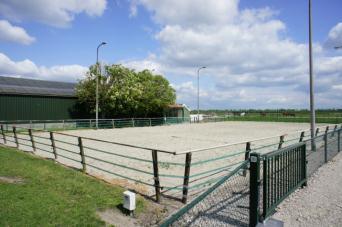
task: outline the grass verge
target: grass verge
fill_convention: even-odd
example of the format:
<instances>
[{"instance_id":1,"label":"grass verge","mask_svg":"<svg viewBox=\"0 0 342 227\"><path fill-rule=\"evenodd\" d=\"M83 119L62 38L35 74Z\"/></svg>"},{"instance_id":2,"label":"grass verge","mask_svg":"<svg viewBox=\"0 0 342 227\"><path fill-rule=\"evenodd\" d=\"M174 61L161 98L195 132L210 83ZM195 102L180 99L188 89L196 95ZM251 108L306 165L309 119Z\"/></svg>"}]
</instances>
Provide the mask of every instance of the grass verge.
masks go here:
<instances>
[{"instance_id":1,"label":"grass verge","mask_svg":"<svg viewBox=\"0 0 342 227\"><path fill-rule=\"evenodd\" d=\"M53 161L45 160L23 152L10 148L0 147L0 177L11 177L22 178L23 182L18 184L5 182L0 180L0 226L88 226L103 226L106 224L96 215L96 211L110 208L115 210L122 202L122 196L123 188L112 186L76 171L54 163ZM137 214L143 210L145 201L139 197L137 201Z\"/></svg>"}]
</instances>

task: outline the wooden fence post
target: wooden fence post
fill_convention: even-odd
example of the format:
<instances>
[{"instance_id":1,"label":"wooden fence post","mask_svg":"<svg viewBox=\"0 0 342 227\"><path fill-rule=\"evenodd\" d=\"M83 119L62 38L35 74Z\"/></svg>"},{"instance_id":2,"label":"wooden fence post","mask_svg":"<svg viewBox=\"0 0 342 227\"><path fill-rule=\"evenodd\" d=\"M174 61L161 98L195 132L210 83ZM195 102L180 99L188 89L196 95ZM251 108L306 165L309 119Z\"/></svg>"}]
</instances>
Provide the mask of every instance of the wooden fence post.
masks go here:
<instances>
[{"instance_id":1,"label":"wooden fence post","mask_svg":"<svg viewBox=\"0 0 342 227\"><path fill-rule=\"evenodd\" d=\"M317 128L315 134L316 138L318 136L319 132L319 128Z\"/></svg>"},{"instance_id":2,"label":"wooden fence post","mask_svg":"<svg viewBox=\"0 0 342 227\"><path fill-rule=\"evenodd\" d=\"M156 195L156 200L159 204L160 202L160 200L161 190L159 176L158 161L158 157L157 152L156 150L152 150L153 169L154 177L154 183Z\"/></svg>"},{"instance_id":3,"label":"wooden fence post","mask_svg":"<svg viewBox=\"0 0 342 227\"><path fill-rule=\"evenodd\" d=\"M304 138L305 134L305 131L302 131L300 137L299 142L302 142Z\"/></svg>"},{"instance_id":4,"label":"wooden fence post","mask_svg":"<svg viewBox=\"0 0 342 227\"><path fill-rule=\"evenodd\" d=\"M55 143L54 138L53 132L50 132L50 135L51 145L55 159L56 161L57 159L57 155Z\"/></svg>"},{"instance_id":5,"label":"wooden fence post","mask_svg":"<svg viewBox=\"0 0 342 227\"><path fill-rule=\"evenodd\" d=\"M279 142L278 149L281 149L284 142L284 135L280 136L280 141Z\"/></svg>"},{"instance_id":6,"label":"wooden fence post","mask_svg":"<svg viewBox=\"0 0 342 227\"><path fill-rule=\"evenodd\" d=\"M84 152L82 138L80 137L78 137L78 143L80 151L81 160L82 168L83 173L86 173L86 165Z\"/></svg>"},{"instance_id":7,"label":"wooden fence post","mask_svg":"<svg viewBox=\"0 0 342 227\"><path fill-rule=\"evenodd\" d=\"M185 170L184 174L183 189L183 194L182 201L185 205L187 203L188 189L189 184L190 172L191 161L192 153L190 152L188 153L186 153Z\"/></svg>"},{"instance_id":8,"label":"wooden fence post","mask_svg":"<svg viewBox=\"0 0 342 227\"><path fill-rule=\"evenodd\" d=\"M1 131L3 138L4 144L6 144L7 143L6 138L6 136L4 132L4 128L2 124L1 127Z\"/></svg>"},{"instance_id":9,"label":"wooden fence post","mask_svg":"<svg viewBox=\"0 0 342 227\"><path fill-rule=\"evenodd\" d=\"M327 134L329 130L329 126L326 126L325 134L326 133Z\"/></svg>"},{"instance_id":10,"label":"wooden fence post","mask_svg":"<svg viewBox=\"0 0 342 227\"><path fill-rule=\"evenodd\" d=\"M245 160L249 160L250 156L251 148L251 143L249 142L247 142L246 145ZM243 176L246 177L247 173L247 170L244 170L243 172Z\"/></svg>"},{"instance_id":11,"label":"wooden fence post","mask_svg":"<svg viewBox=\"0 0 342 227\"><path fill-rule=\"evenodd\" d=\"M334 136L337 129L337 125L335 125L332 135L332 138Z\"/></svg>"},{"instance_id":12,"label":"wooden fence post","mask_svg":"<svg viewBox=\"0 0 342 227\"><path fill-rule=\"evenodd\" d=\"M16 128L14 125L12 128L13 132L16 145L17 148L19 148L18 137L17 138Z\"/></svg>"},{"instance_id":13,"label":"wooden fence post","mask_svg":"<svg viewBox=\"0 0 342 227\"><path fill-rule=\"evenodd\" d=\"M29 134L32 145L32 148L35 153L36 149L36 148L33 136L32 129L28 129Z\"/></svg>"}]
</instances>

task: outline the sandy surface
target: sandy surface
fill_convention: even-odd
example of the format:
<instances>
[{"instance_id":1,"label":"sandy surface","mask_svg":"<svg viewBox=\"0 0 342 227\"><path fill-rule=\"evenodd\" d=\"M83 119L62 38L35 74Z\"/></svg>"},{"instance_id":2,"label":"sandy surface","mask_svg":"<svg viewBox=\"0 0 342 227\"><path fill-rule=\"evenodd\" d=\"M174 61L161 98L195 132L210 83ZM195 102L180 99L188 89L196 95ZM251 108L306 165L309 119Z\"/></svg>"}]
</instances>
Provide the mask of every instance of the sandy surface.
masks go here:
<instances>
[{"instance_id":1,"label":"sandy surface","mask_svg":"<svg viewBox=\"0 0 342 227\"><path fill-rule=\"evenodd\" d=\"M284 146L297 142L301 131L310 128L308 123L251 122L250 122L219 122L215 123L187 124L164 126L91 130L78 130L62 132L72 135L111 141L169 151L176 152L209 147L273 136L277 137L252 143L252 149L268 144L274 144L258 151L268 152L277 149L279 141L279 135L289 133L285 138ZM82 140L86 157L87 173L100 177L117 184L126 185L143 193L150 195L154 195L154 187L125 180L122 176L153 185L154 181L151 150L141 149L84 139ZM246 144L231 146L192 153L192 160L190 184L191 193L197 193L213 184L210 180L214 180L225 174L244 160ZM169 195L179 197L182 191L185 158L185 154L175 155L158 152L160 183L164 191ZM78 142L78 138L54 133L56 149L58 156L57 161L70 166L81 168ZM41 150L41 148L52 153L50 137L48 133L34 133L37 150L36 154L45 157L54 158L53 154ZM28 135L19 135L21 142L29 146L20 145L20 149L32 150ZM93 158L106 160L102 162ZM73 158L75 161L70 160L65 157ZM169 189L178 187L170 192ZM112 175L105 171L112 171ZM219 172L214 169L221 168ZM14 145L13 141L8 143ZM102 171L97 168L107 170ZM238 154L233 156L230 154Z\"/></svg>"},{"instance_id":2,"label":"sandy surface","mask_svg":"<svg viewBox=\"0 0 342 227\"><path fill-rule=\"evenodd\" d=\"M294 193L280 205L277 212L273 217L273 218L284 221L285 226L306 226L310 227L327 226L342 226L342 173L342 154L338 154L334 159L322 167L309 178L308 186L303 189L299 189Z\"/></svg>"}]
</instances>

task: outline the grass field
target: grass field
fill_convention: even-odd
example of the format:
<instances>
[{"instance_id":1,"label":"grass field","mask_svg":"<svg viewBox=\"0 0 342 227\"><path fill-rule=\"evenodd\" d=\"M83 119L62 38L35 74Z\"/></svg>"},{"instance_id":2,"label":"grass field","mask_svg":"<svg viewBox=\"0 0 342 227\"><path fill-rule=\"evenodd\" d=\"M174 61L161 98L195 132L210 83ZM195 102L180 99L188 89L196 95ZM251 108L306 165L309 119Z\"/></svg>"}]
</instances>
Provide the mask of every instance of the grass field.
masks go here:
<instances>
[{"instance_id":1,"label":"grass field","mask_svg":"<svg viewBox=\"0 0 342 227\"><path fill-rule=\"evenodd\" d=\"M226 117L225 120L232 121L253 121L276 122L296 122L309 123L310 121L310 113L306 112L297 112L299 113L294 113L293 112L294 116L284 116L283 114L277 113L264 113L264 116L260 113L248 113L247 112L245 116L234 116ZM317 113L316 114L316 123L338 124L342 122L342 113L336 112L319 112Z\"/></svg>"},{"instance_id":2,"label":"grass field","mask_svg":"<svg viewBox=\"0 0 342 227\"><path fill-rule=\"evenodd\" d=\"M106 224L96 215L96 211L111 208L116 209L122 202L122 188L112 186L85 175L80 172L58 165L51 161L38 158L15 149L0 147L0 226L103 226ZM143 199L139 197L137 204L137 212L142 211L145 203ZM19 182L10 183L3 179L20 179Z\"/></svg>"}]
</instances>

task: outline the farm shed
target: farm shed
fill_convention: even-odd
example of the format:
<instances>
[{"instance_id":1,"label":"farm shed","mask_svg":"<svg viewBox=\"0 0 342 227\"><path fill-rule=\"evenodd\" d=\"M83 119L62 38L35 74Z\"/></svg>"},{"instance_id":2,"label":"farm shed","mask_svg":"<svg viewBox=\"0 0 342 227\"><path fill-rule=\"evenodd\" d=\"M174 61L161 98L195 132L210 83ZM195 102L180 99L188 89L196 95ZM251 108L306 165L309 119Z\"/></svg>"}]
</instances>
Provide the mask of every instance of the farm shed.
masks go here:
<instances>
[{"instance_id":1,"label":"farm shed","mask_svg":"<svg viewBox=\"0 0 342 227\"><path fill-rule=\"evenodd\" d=\"M76 118L79 116L75 116L75 105L77 100L74 89L76 84L72 83L48 81L28 79L5 77L0 76L0 120L48 120L65 119Z\"/></svg>"},{"instance_id":2,"label":"farm shed","mask_svg":"<svg viewBox=\"0 0 342 227\"><path fill-rule=\"evenodd\" d=\"M165 117L174 117L186 119L190 117L190 109L184 104L172 104L167 107L165 111Z\"/></svg>"}]
</instances>

